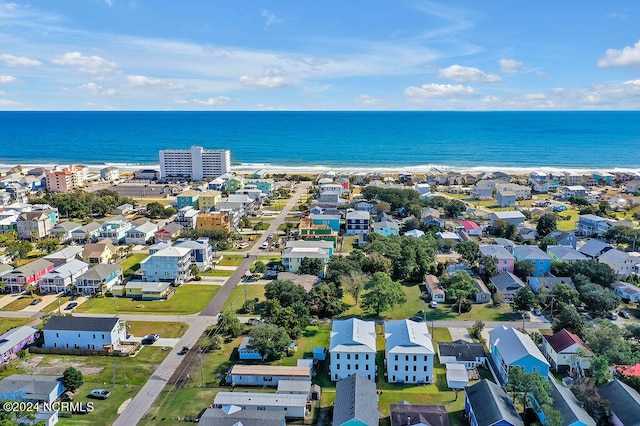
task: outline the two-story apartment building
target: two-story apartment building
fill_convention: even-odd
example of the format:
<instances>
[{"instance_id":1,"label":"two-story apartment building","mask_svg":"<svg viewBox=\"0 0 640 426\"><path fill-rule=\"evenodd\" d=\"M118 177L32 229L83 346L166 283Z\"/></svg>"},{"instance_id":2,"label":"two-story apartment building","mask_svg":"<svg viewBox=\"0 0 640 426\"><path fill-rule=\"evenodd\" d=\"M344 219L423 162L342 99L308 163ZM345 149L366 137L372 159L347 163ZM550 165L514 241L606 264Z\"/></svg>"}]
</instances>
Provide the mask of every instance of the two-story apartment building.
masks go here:
<instances>
[{"instance_id":1,"label":"two-story apartment building","mask_svg":"<svg viewBox=\"0 0 640 426\"><path fill-rule=\"evenodd\" d=\"M62 316L52 316L42 330L44 340L43 347L48 348L91 350L111 350L119 348L122 340L126 338L126 325L116 317L84 317Z\"/></svg>"},{"instance_id":2,"label":"two-story apartment building","mask_svg":"<svg viewBox=\"0 0 640 426\"><path fill-rule=\"evenodd\" d=\"M191 263L191 249L184 247L179 247L171 246L157 252L144 259L140 264L140 269L145 281L155 281L170 282L176 285L179 285L189 280L190 274L189 267Z\"/></svg>"},{"instance_id":3,"label":"two-story apartment building","mask_svg":"<svg viewBox=\"0 0 640 426\"><path fill-rule=\"evenodd\" d=\"M303 260L306 258L321 259L323 266L320 276L324 276L324 271L333 254L334 244L332 241L317 240L318 241L295 240L287 241L282 258L282 264L286 272L290 272L297 273Z\"/></svg>"},{"instance_id":4,"label":"two-story apartment building","mask_svg":"<svg viewBox=\"0 0 640 426\"><path fill-rule=\"evenodd\" d=\"M200 209L199 199L201 192L193 190L182 191L176 198L177 208L180 209L184 207L192 207L197 210Z\"/></svg>"},{"instance_id":5,"label":"two-story apartment building","mask_svg":"<svg viewBox=\"0 0 640 426\"><path fill-rule=\"evenodd\" d=\"M513 253L516 261L529 261L535 265L535 269L534 276L540 276L551 271L551 258L537 246L526 245L524 246L516 246Z\"/></svg>"},{"instance_id":6,"label":"two-story apartment building","mask_svg":"<svg viewBox=\"0 0 640 426\"><path fill-rule=\"evenodd\" d=\"M612 268L618 275L628 275L634 273L634 266L640 263L640 257L636 257L617 249L612 249L607 251L598 257L598 262L606 264Z\"/></svg>"},{"instance_id":7,"label":"two-story apartment building","mask_svg":"<svg viewBox=\"0 0 640 426\"><path fill-rule=\"evenodd\" d=\"M387 380L391 383L431 383L434 379L433 361L435 353L431 337L428 331L426 323L420 323L409 320L402 320L398 321L385 321L385 353L387 373Z\"/></svg>"},{"instance_id":8,"label":"two-story apartment building","mask_svg":"<svg viewBox=\"0 0 640 426\"><path fill-rule=\"evenodd\" d=\"M359 374L370 380L375 380L376 374L375 358L376 354L376 342L375 323L371 321L364 321L354 318L344 320L333 320L329 349L330 357L330 380L337 381L345 378L353 374Z\"/></svg>"},{"instance_id":9,"label":"two-story apartment building","mask_svg":"<svg viewBox=\"0 0 640 426\"><path fill-rule=\"evenodd\" d=\"M68 292L73 284L74 285L78 278L89 269L89 264L77 259L75 259L56 267L49 272L43 275L38 282L38 286L41 292L46 293L55 293Z\"/></svg>"},{"instance_id":10,"label":"two-story apartment building","mask_svg":"<svg viewBox=\"0 0 640 426\"><path fill-rule=\"evenodd\" d=\"M190 206L186 206L179 209L174 219L174 222L179 224L186 229L196 229L196 224L197 218L200 212L197 210Z\"/></svg>"},{"instance_id":11,"label":"two-story apartment building","mask_svg":"<svg viewBox=\"0 0 640 426\"><path fill-rule=\"evenodd\" d=\"M515 258L512 253L507 250L504 246L496 245L481 245L479 248L479 257L489 256L494 258L496 266L498 272L513 272L515 263Z\"/></svg>"},{"instance_id":12,"label":"two-story apartment building","mask_svg":"<svg viewBox=\"0 0 640 426\"><path fill-rule=\"evenodd\" d=\"M125 239L126 232L132 228L132 223L128 221L124 216L118 215L103 222L100 232L98 236L99 240L105 239L109 239L114 245Z\"/></svg>"},{"instance_id":13,"label":"two-story apartment building","mask_svg":"<svg viewBox=\"0 0 640 426\"><path fill-rule=\"evenodd\" d=\"M122 273L120 265L114 264L108 264L102 263L94 266L85 272L76 279L76 288L78 292L85 294L93 294L102 293L110 291L113 286L122 283Z\"/></svg>"},{"instance_id":14,"label":"two-story apartment building","mask_svg":"<svg viewBox=\"0 0 640 426\"><path fill-rule=\"evenodd\" d=\"M34 261L12 270L4 275L2 279L6 284L7 291L13 293L18 293L24 291L26 288L24 284L36 286L39 279L45 274L53 270L55 264L43 259L38 259Z\"/></svg>"}]
</instances>

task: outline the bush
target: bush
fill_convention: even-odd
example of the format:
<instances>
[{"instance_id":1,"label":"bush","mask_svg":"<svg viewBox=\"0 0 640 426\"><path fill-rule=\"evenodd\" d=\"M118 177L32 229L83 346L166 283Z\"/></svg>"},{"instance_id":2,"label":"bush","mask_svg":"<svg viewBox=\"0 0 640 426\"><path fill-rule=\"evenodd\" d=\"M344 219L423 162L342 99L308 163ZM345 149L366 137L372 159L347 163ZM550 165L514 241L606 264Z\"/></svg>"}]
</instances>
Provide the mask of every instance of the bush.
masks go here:
<instances>
[{"instance_id":1,"label":"bush","mask_svg":"<svg viewBox=\"0 0 640 426\"><path fill-rule=\"evenodd\" d=\"M242 312L246 314L247 314L251 313L255 311L255 304L254 300L249 300L245 301L242 307Z\"/></svg>"},{"instance_id":2,"label":"bush","mask_svg":"<svg viewBox=\"0 0 640 426\"><path fill-rule=\"evenodd\" d=\"M74 392L80 387L82 386L83 382L83 376L82 372L78 370L73 367L68 367L63 374L63 384L68 391Z\"/></svg>"},{"instance_id":3,"label":"bush","mask_svg":"<svg viewBox=\"0 0 640 426\"><path fill-rule=\"evenodd\" d=\"M460 313L466 313L471 311L473 305L471 301L467 299L465 299L461 301ZM458 303L456 302L453 306L453 310L458 310Z\"/></svg>"}]
</instances>

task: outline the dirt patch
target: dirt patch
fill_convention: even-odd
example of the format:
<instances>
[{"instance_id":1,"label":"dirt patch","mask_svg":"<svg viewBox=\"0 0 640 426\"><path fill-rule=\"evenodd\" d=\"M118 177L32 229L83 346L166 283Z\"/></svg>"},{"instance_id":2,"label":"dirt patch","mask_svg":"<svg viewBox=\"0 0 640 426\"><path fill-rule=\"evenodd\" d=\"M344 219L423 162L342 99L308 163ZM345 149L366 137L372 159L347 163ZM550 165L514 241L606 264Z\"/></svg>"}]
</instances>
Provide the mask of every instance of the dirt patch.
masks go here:
<instances>
[{"instance_id":1,"label":"dirt patch","mask_svg":"<svg viewBox=\"0 0 640 426\"><path fill-rule=\"evenodd\" d=\"M47 357L46 361L44 362L45 357L41 356L32 356L22 361L22 366L33 374L52 375L62 375L64 372L70 365L57 358ZM91 367L73 363L73 367L81 371L85 375L98 375L103 371L104 367ZM41 363L46 365L40 365Z\"/></svg>"}]
</instances>

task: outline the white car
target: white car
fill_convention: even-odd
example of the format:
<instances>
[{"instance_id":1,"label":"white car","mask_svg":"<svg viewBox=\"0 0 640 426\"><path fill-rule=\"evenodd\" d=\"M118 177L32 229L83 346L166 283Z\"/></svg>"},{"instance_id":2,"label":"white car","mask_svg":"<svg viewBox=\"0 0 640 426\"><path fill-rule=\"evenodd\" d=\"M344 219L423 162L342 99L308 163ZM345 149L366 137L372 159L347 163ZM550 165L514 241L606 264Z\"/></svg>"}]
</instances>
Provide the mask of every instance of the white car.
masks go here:
<instances>
[{"instance_id":1,"label":"white car","mask_svg":"<svg viewBox=\"0 0 640 426\"><path fill-rule=\"evenodd\" d=\"M429 305L431 309L432 308L437 308L438 306L438 302L434 301L431 301Z\"/></svg>"}]
</instances>

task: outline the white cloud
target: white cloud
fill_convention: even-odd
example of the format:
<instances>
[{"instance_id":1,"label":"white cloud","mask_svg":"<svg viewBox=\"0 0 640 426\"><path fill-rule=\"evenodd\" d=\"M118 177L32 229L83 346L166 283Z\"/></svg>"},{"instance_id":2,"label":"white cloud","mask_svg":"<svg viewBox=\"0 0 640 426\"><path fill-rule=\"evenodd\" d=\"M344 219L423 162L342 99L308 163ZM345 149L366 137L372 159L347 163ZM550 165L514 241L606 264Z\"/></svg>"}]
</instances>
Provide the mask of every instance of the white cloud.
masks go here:
<instances>
[{"instance_id":1,"label":"white cloud","mask_svg":"<svg viewBox=\"0 0 640 426\"><path fill-rule=\"evenodd\" d=\"M561 87L558 87L551 89L551 93L556 94L561 94L565 92L565 89Z\"/></svg>"},{"instance_id":2,"label":"white cloud","mask_svg":"<svg viewBox=\"0 0 640 426\"><path fill-rule=\"evenodd\" d=\"M382 101L381 99L370 96L365 94L360 94L356 99L356 101L364 105L376 105L381 103Z\"/></svg>"},{"instance_id":3,"label":"white cloud","mask_svg":"<svg viewBox=\"0 0 640 426\"><path fill-rule=\"evenodd\" d=\"M638 80L632 80L624 82L623 84L628 85L634 85L640 86L640 79L636 79Z\"/></svg>"},{"instance_id":4,"label":"white cloud","mask_svg":"<svg viewBox=\"0 0 640 426\"><path fill-rule=\"evenodd\" d=\"M90 82L80 86L81 89L85 89L91 92L91 94L102 96L121 96L123 93L119 92L112 88L106 89L96 83Z\"/></svg>"},{"instance_id":5,"label":"white cloud","mask_svg":"<svg viewBox=\"0 0 640 426\"><path fill-rule=\"evenodd\" d=\"M0 75L0 83L13 83L18 81L18 80L15 76L7 75Z\"/></svg>"},{"instance_id":6,"label":"white cloud","mask_svg":"<svg viewBox=\"0 0 640 426\"><path fill-rule=\"evenodd\" d=\"M128 75L126 78L129 85L135 87L148 87L164 89L169 90L181 90L186 89L184 85L178 83L174 83L166 80L154 78L150 78L142 75Z\"/></svg>"},{"instance_id":7,"label":"white cloud","mask_svg":"<svg viewBox=\"0 0 640 426\"><path fill-rule=\"evenodd\" d=\"M526 100L543 100L547 98L546 95L542 94L528 94L524 96L525 101Z\"/></svg>"},{"instance_id":8,"label":"white cloud","mask_svg":"<svg viewBox=\"0 0 640 426\"><path fill-rule=\"evenodd\" d=\"M272 25L282 23L283 19L277 16L274 12L264 9L262 10L261 11L261 15L265 20L265 22L264 27L267 28Z\"/></svg>"},{"instance_id":9,"label":"white cloud","mask_svg":"<svg viewBox=\"0 0 640 426\"><path fill-rule=\"evenodd\" d=\"M627 15L622 13L614 12L606 14L608 15L605 16L610 19L616 18L619 19L626 19L627 17Z\"/></svg>"},{"instance_id":10,"label":"white cloud","mask_svg":"<svg viewBox=\"0 0 640 426\"><path fill-rule=\"evenodd\" d=\"M303 89L307 92L317 94L324 92L328 90L333 87L331 84L327 84L320 86L316 86L306 87Z\"/></svg>"},{"instance_id":11,"label":"white cloud","mask_svg":"<svg viewBox=\"0 0 640 426\"><path fill-rule=\"evenodd\" d=\"M452 65L439 71L439 77L449 79L460 83L469 82L479 83L486 82L498 82L502 80L501 77L495 74L488 74L475 67L466 67L458 65Z\"/></svg>"},{"instance_id":12,"label":"white cloud","mask_svg":"<svg viewBox=\"0 0 640 426\"><path fill-rule=\"evenodd\" d=\"M598 66L602 68L607 67L620 67L634 65L640 65L640 40L632 46L625 46L622 50L614 49L608 49L605 54L605 56L598 61Z\"/></svg>"},{"instance_id":13,"label":"white cloud","mask_svg":"<svg viewBox=\"0 0 640 426\"><path fill-rule=\"evenodd\" d=\"M80 72L93 74L110 72L116 68L117 64L113 62L110 62L99 56L86 56L77 51L75 52L68 52L61 56L53 59L52 62L59 65L69 65L77 68Z\"/></svg>"},{"instance_id":14,"label":"white cloud","mask_svg":"<svg viewBox=\"0 0 640 426\"><path fill-rule=\"evenodd\" d=\"M507 74L516 73L522 69L523 63L519 61L512 59L500 59L498 62L500 66L500 71Z\"/></svg>"},{"instance_id":15,"label":"white cloud","mask_svg":"<svg viewBox=\"0 0 640 426\"><path fill-rule=\"evenodd\" d=\"M224 96L220 96L216 97L211 97L206 100L194 99L193 100L194 103L202 105L222 105L227 103L231 101L231 98Z\"/></svg>"},{"instance_id":16,"label":"white cloud","mask_svg":"<svg viewBox=\"0 0 640 426\"><path fill-rule=\"evenodd\" d=\"M239 80L241 84L248 87L265 88L281 88L290 86L291 82L280 76L272 76L254 77L244 75L246 76L241 76Z\"/></svg>"},{"instance_id":17,"label":"white cloud","mask_svg":"<svg viewBox=\"0 0 640 426\"><path fill-rule=\"evenodd\" d=\"M408 96L422 98L445 97L474 96L478 93L471 87L462 85L440 84L425 84L419 87L411 86L405 89L404 93Z\"/></svg>"},{"instance_id":18,"label":"white cloud","mask_svg":"<svg viewBox=\"0 0 640 426\"><path fill-rule=\"evenodd\" d=\"M6 99L0 99L0 106L17 106L21 105L21 103L13 101Z\"/></svg>"},{"instance_id":19,"label":"white cloud","mask_svg":"<svg viewBox=\"0 0 640 426\"><path fill-rule=\"evenodd\" d=\"M113 0L104 0L104 2L107 6L112 7L113 5Z\"/></svg>"},{"instance_id":20,"label":"white cloud","mask_svg":"<svg viewBox=\"0 0 640 426\"><path fill-rule=\"evenodd\" d=\"M188 104L189 102L188 100L182 99L174 99L172 102L176 104Z\"/></svg>"},{"instance_id":21,"label":"white cloud","mask_svg":"<svg viewBox=\"0 0 640 426\"><path fill-rule=\"evenodd\" d=\"M42 62L37 60L24 57L20 57L8 54L2 54L0 57L0 61L2 61L9 67L34 67L42 65Z\"/></svg>"},{"instance_id":22,"label":"white cloud","mask_svg":"<svg viewBox=\"0 0 640 426\"><path fill-rule=\"evenodd\" d=\"M495 103L500 102L500 98L499 98L495 96L485 96L482 100L482 102L487 103Z\"/></svg>"}]
</instances>

